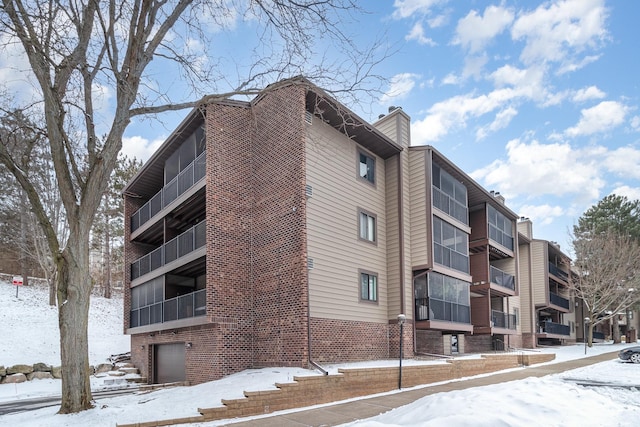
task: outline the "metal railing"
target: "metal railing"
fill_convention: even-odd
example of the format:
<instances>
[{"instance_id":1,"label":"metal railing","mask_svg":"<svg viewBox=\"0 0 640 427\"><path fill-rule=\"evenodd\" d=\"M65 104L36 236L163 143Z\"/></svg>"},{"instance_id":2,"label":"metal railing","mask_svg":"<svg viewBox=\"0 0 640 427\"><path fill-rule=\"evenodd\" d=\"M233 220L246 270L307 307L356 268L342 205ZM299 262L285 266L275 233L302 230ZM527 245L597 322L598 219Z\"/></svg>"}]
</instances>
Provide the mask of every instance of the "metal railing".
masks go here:
<instances>
[{"instance_id":1,"label":"metal railing","mask_svg":"<svg viewBox=\"0 0 640 427\"><path fill-rule=\"evenodd\" d=\"M550 302L550 303L568 310L570 304L569 300L551 292L549 292Z\"/></svg>"},{"instance_id":2,"label":"metal railing","mask_svg":"<svg viewBox=\"0 0 640 427\"><path fill-rule=\"evenodd\" d=\"M470 307L468 306L458 304L432 298L420 298L415 299L416 313L416 320L438 320L470 324Z\"/></svg>"},{"instance_id":3,"label":"metal railing","mask_svg":"<svg viewBox=\"0 0 640 427\"><path fill-rule=\"evenodd\" d=\"M568 274L560 269L560 268L550 262L549 263L549 272L559 278L565 281L566 282L568 282Z\"/></svg>"},{"instance_id":4,"label":"metal railing","mask_svg":"<svg viewBox=\"0 0 640 427\"><path fill-rule=\"evenodd\" d=\"M131 216L131 232L135 231L190 188L200 181L206 175L206 150L192 162L139 209Z\"/></svg>"},{"instance_id":5,"label":"metal railing","mask_svg":"<svg viewBox=\"0 0 640 427\"><path fill-rule=\"evenodd\" d=\"M570 336L570 326L566 325L555 323L548 321L544 321L546 322L542 322L542 332L559 335L563 335Z\"/></svg>"},{"instance_id":6,"label":"metal railing","mask_svg":"<svg viewBox=\"0 0 640 427\"><path fill-rule=\"evenodd\" d=\"M491 315L492 327L510 329L516 330L516 318L515 314L510 314L496 310L492 310Z\"/></svg>"},{"instance_id":7,"label":"metal railing","mask_svg":"<svg viewBox=\"0 0 640 427\"><path fill-rule=\"evenodd\" d=\"M201 316L206 315L206 288L198 291L166 300L130 311L130 326L131 328L170 321Z\"/></svg>"},{"instance_id":8,"label":"metal railing","mask_svg":"<svg viewBox=\"0 0 640 427\"><path fill-rule=\"evenodd\" d=\"M515 291L515 277L493 266L490 266L490 278L491 282L498 285L509 289Z\"/></svg>"},{"instance_id":9,"label":"metal railing","mask_svg":"<svg viewBox=\"0 0 640 427\"><path fill-rule=\"evenodd\" d=\"M131 281L165 265L205 245L206 239L206 222L202 221L170 241L135 261L131 265Z\"/></svg>"}]
</instances>

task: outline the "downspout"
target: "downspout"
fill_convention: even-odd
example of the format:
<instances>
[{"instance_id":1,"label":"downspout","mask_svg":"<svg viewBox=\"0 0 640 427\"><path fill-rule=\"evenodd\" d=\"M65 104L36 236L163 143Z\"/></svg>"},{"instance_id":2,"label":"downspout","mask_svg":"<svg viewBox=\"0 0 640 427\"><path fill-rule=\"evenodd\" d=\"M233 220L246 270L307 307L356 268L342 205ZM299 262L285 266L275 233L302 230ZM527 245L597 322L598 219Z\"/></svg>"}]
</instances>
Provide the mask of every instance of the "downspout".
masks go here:
<instances>
[{"instance_id":1,"label":"downspout","mask_svg":"<svg viewBox=\"0 0 640 427\"><path fill-rule=\"evenodd\" d=\"M405 314L405 275L404 271L405 267L404 242L404 229L403 192L403 183L402 152L397 154L397 175L398 213L398 228L399 234L398 238L399 250L399 270L400 292L400 313ZM405 147L404 143L400 143L402 136L400 127L403 122L399 113L396 117L396 142ZM416 344L415 321L412 321L413 351L415 354ZM411 313L411 319L415 319L413 313Z\"/></svg>"},{"instance_id":2,"label":"downspout","mask_svg":"<svg viewBox=\"0 0 640 427\"><path fill-rule=\"evenodd\" d=\"M304 235L305 241L306 265L306 280L307 302L307 331L308 363L324 375L328 375L328 372L312 359L312 344L311 323L310 308L311 304L310 299L310 293L309 266L308 262L309 258L308 249L308 239L306 223L307 219L307 198L304 198L304 205L305 237ZM304 157L305 163L304 167L306 176L306 152ZM306 150L306 144L304 146Z\"/></svg>"}]
</instances>

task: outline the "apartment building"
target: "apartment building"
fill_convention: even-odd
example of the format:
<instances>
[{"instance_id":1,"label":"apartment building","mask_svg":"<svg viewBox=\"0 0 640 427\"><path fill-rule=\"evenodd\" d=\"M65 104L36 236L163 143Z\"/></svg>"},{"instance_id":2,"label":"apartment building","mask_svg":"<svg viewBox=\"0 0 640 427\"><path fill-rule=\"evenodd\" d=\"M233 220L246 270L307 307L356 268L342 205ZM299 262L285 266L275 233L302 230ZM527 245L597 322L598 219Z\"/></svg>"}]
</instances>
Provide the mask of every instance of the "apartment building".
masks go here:
<instances>
[{"instance_id":1,"label":"apartment building","mask_svg":"<svg viewBox=\"0 0 640 427\"><path fill-rule=\"evenodd\" d=\"M517 215L507 207L501 195L487 191L431 146L410 147L410 118L399 107L370 125L309 81L298 78L277 83L249 102L230 100L214 102L192 111L125 188L125 332L131 336L132 362L154 383L189 380L193 384L215 379L255 366L320 366L324 363L398 357L401 338L406 358L419 354L449 354L506 349L523 345L525 304L520 300L523 288ZM548 294L563 294L554 280ZM403 329L398 322L400 313L407 317Z\"/></svg>"},{"instance_id":2,"label":"apartment building","mask_svg":"<svg viewBox=\"0 0 640 427\"><path fill-rule=\"evenodd\" d=\"M517 277L517 248L514 243L517 215L505 206L504 199L498 194L485 190L433 147L409 147L410 173L411 263L414 281L415 305L416 353L452 354L500 349L518 344L517 314L519 309Z\"/></svg>"},{"instance_id":3,"label":"apartment building","mask_svg":"<svg viewBox=\"0 0 640 427\"><path fill-rule=\"evenodd\" d=\"M576 325L575 311L576 303L569 286L569 279L571 272L571 258L562 251L557 243L533 238L533 225L530 219L522 217L518 222L518 242L520 253L519 262L521 275L520 279L522 288L527 290L521 293L522 304L527 310L522 312L522 338L524 347L535 347L540 344L558 344L576 342L576 331L581 325Z\"/></svg>"}]
</instances>

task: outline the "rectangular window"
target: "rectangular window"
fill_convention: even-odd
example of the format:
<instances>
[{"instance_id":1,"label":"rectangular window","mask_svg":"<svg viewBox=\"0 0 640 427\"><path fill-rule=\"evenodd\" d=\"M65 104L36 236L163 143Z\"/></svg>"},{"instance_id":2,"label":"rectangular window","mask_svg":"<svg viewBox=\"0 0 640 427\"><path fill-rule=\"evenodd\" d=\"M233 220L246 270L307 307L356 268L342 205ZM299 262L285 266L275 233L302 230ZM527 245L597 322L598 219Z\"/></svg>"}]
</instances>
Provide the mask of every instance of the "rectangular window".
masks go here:
<instances>
[{"instance_id":1,"label":"rectangular window","mask_svg":"<svg viewBox=\"0 0 640 427\"><path fill-rule=\"evenodd\" d=\"M378 291L377 286L377 275L373 273L361 272L360 275L360 300L370 301L377 302L377 295Z\"/></svg>"},{"instance_id":2,"label":"rectangular window","mask_svg":"<svg viewBox=\"0 0 640 427\"><path fill-rule=\"evenodd\" d=\"M363 153L359 151L358 176L363 179L373 184L375 183L375 160L374 158Z\"/></svg>"},{"instance_id":3,"label":"rectangular window","mask_svg":"<svg viewBox=\"0 0 640 427\"><path fill-rule=\"evenodd\" d=\"M512 223L508 218L491 205L488 205L489 238L509 249L514 250L514 243Z\"/></svg>"},{"instance_id":4,"label":"rectangular window","mask_svg":"<svg viewBox=\"0 0 640 427\"><path fill-rule=\"evenodd\" d=\"M435 216L433 219L433 228L434 262L465 273L469 273L468 238L468 234Z\"/></svg>"},{"instance_id":5,"label":"rectangular window","mask_svg":"<svg viewBox=\"0 0 640 427\"><path fill-rule=\"evenodd\" d=\"M370 213L360 210L359 213L359 239L366 240L372 242L376 242L376 216Z\"/></svg>"},{"instance_id":6,"label":"rectangular window","mask_svg":"<svg viewBox=\"0 0 640 427\"><path fill-rule=\"evenodd\" d=\"M464 224L468 225L467 190L464 185L434 163L432 167L433 206L453 217Z\"/></svg>"}]
</instances>

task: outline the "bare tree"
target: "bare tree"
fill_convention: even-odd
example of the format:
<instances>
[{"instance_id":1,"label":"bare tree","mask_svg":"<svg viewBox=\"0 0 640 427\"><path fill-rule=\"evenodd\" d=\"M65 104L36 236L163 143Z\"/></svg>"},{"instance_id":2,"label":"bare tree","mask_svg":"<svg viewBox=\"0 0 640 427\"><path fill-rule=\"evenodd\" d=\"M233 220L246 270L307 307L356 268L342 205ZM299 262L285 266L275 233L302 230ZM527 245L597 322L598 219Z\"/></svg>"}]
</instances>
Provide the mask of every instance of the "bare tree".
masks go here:
<instances>
[{"instance_id":1,"label":"bare tree","mask_svg":"<svg viewBox=\"0 0 640 427\"><path fill-rule=\"evenodd\" d=\"M583 302L590 321L588 333L585 337L591 347L594 326L612 319L616 319L619 312L631 306L640 302L640 246L636 239L630 236L621 235L611 229L597 233L593 233L588 237L574 238L572 243L575 255L574 272L570 280L570 287Z\"/></svg>"},{"instance_id":2,"label":"bare tree","mask_svg":"<svg viewBox=\"0 0 640 427\"><path fill-rule=\"evenodd\" d=\"M342 17L352 18L358 9L356 0L303 0L299 1L251 0L198 1L194 0L4 0L0 15L0 33L7 49L18 43L26 57L37 94L20 108L42 114L68 231L66 244L62 243L34 183L25 172L23 164L0 143L0 159L24 190L45 237L55 268L62 360L62 401L59 413L77 412L91 407L87 334L88 312L92 283L89 273L89 256L91 227L122 144L124 132L131 120L138 116L193 107L211 100L258 93L268 82L302 73L333 91L342 89L357 97L355 89L371 83L372 67L384 56L374 47L359 51L341 25ZM218 53L218 60L202 60L202 54L190 50L193 39L210 48L219 46L207 39L212 34L208 29L221 30L229 16L244 17L257 32L257 43L247 63L236 63L237 84L228 67L221 67L229 53ZM184 81L193 81L189 95L195 98L201 88L214 95L178 102L153 77L157 74L165 74L172 69ZM101 93L113 94L113 101L107 108L99 109ZM327 57L316 51L324 42Z\"/></svg>"}]
</instances>

